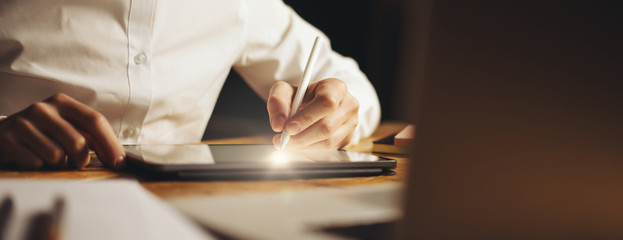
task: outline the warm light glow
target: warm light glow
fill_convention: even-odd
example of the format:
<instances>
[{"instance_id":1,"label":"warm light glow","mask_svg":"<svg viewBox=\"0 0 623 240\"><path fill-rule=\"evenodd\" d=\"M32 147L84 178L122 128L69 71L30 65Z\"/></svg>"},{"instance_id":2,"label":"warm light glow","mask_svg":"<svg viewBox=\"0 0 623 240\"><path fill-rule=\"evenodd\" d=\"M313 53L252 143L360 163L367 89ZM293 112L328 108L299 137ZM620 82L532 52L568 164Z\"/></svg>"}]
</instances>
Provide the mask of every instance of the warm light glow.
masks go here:
<instances>
[{"instance_id":1,"label":"warm light glow","mask_svg":"<svg viewBox=\"0 0 623 240\"><path fill-rule=\"evenodd\" d=\"M281 151L276 151L272 154L271 161L275 166L282 166L286 164L287 164L287 158L285 152Z\"/></svg>"}]
</instances>

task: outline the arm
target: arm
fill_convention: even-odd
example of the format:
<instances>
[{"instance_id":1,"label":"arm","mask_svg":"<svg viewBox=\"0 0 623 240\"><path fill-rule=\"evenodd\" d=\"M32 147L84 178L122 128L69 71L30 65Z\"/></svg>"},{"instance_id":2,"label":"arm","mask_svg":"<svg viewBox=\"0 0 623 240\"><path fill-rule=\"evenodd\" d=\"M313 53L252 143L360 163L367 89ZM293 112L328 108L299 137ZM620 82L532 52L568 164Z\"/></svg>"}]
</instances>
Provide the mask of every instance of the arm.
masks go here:
<instances>
[{"instance_id":1,"label":"arm","mask_svg":"<svg viewBox=\"0 0 623 240\"><path fill-rule=\"evenodd\" d=\"M299 131L291 131L296 134L291 141L294 145L305 146L324 141L326 146L341 147L351 142L357 142L360 137L368 136L376 127L380 119L380 107L375 90L353 60L342 56L332 50L329 41L325 35L302 19L291 9L282 2L277 0L249 1L247 46L234 68L260 96L267 100L271 125L275 131L292 130L285 126L295 122L302 127ZM288 117L291 96L295 90L295 86L302 74L315 36L320 36L323 43L320 50L316 67L306 99L299 112L287 122L279 120ZM335 134L342 135L344 141L337 141ZM312 139L308 136L320 136L325 139Z\"/></svg>"}]
</instances>

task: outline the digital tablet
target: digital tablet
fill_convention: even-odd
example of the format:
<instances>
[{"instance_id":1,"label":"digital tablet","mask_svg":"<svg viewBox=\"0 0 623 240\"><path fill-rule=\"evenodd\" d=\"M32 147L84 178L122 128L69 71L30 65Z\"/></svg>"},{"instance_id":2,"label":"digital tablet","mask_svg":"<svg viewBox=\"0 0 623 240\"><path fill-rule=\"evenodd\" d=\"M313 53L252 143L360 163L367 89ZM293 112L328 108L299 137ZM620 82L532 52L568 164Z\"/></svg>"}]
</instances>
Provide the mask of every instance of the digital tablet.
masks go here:
<instances>
[{"instance_id":1,"label":"digital tablet","mask_svg":"<svg viewBox=\"0 0 623 240\"><path fill-rule=\"evenodd\" d=\"M191 145L128 145L124 146L127 156L128 165L133 169L153 177L161 177L187 179L231 179L266 178L270 179L360 176L391 174L395 173L390 170L396 167L395 160L364 153L336 150L276 151L272 145L215 145L193 144Z\"/></svg>"}]
</instances>

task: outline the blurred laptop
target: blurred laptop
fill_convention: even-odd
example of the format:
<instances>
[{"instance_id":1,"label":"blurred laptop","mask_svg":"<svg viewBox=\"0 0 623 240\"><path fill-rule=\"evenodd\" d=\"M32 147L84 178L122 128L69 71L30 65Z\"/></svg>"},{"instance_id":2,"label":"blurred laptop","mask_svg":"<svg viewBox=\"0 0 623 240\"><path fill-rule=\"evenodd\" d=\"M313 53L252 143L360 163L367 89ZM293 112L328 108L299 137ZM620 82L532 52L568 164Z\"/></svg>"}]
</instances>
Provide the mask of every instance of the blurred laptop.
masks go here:
<instances>
[{"instance_id":1,"label":"blurred laptop","mask_svg":"<svg viewBox=\"0 0 623 240\"><path fill-rule=\"evenodd\" d=\"M407 190L406 215L400 234L404 239L623 239L623 57L623 19L621 1L417 1L414 6L412 35L406 37L416 44L407 46L403 78L413 82L414 87L423 86L419 110L414 118L417 125L416 142Z\"/></svg>"}]
</instances>

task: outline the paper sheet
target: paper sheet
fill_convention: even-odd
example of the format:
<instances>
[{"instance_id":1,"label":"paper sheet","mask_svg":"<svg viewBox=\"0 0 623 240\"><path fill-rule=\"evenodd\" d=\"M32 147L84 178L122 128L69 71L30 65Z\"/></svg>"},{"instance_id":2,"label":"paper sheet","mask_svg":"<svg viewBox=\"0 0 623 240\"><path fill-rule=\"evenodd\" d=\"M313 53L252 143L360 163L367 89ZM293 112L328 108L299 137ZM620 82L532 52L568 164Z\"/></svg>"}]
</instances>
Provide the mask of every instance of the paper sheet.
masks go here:
<instances>
[{"instance_id":1,"label":"paper sheet","mask_svg":"<svg viewBox=\"0 0 623 240\"><path fill-rule=\"evenodd\" d=\"M193 222L165 204L141 187L137 182L128 180L111 180L87 182L63 180L2 180L0 182L0 200L9 195L13 198L13 210L6 229L5 239L23 239L33 215L39 212L49 210L52 206L57 196L64 198L66 204L63 214L63 235L67 240L99 239L212 239L209 235Z\"/></svg>"},{"instance_id":2,"label":"paper sheet","mask_svg":"<svg viewBox=\"0 0 623 240\"><path fill-rule=\"evenodd\" d=\"M337 236L328 234L317 230L331 226L346 226L394 221L401 217L400 203L403 186L399 184L382 184L374 186L331 188L303 191L287 191L275 193L252 194L204 197L188 197L169 200L172 205L193 218L211 228L231 237L243 239L341 239Z\"/></svg>"}]
</instances>

